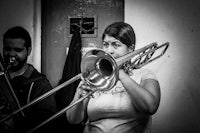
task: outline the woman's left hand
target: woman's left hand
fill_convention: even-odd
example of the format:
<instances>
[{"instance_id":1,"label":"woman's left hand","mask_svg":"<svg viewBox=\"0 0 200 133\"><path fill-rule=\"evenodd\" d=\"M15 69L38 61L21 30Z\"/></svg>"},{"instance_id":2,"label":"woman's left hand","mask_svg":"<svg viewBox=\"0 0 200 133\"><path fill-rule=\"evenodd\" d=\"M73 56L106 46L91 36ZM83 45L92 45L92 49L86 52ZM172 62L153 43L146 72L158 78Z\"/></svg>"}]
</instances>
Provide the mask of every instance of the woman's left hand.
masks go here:
<instances>
[{"instance_id":1,"label":"woman's left hand","mask_svg":"<svg viewBox=\"0 0 200 133\"><path fill-rule=\"evenodd\" d=\"M120 69L119 72L119 80L120 80L126 77L127 75L123 69Z\"/></svg>"}]
</instances>

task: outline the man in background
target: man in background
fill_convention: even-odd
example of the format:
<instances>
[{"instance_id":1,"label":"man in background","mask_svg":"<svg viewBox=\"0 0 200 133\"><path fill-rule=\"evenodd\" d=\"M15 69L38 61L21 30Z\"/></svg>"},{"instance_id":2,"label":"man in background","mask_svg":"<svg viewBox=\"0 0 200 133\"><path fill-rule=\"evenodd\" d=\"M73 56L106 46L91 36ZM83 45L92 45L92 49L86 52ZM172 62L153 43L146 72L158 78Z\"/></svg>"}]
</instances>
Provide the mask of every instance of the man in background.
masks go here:
<instances>
[{"instance_id":1,"label":"man in background","mask_svg":"<svg viewBox=\"0 0 200 133\"><path fill-rule=\"evenodd\" d=\"M38 97L52 89L52 87L45 75L41 74L35 69L33 65L27 63L27 59L31 52L32 47L31 44L31 38L28 32L23 27L17 26L7 30L3 37L3 55L5 66L5 68L12 63L7 72L9 76L10 82L18 99L21 106L23 106L27 104ZM11 132L16 133L23 133L28 131L37 126L51 116L56 113L57 109L56 108L55 97L52 95L38 102L23 110L24 116L17 114L12 117L13 124L8 126L12 128ZM36 130L36 132L54 132L55 127L53 121Z\"/></svg>"}]
</instances>

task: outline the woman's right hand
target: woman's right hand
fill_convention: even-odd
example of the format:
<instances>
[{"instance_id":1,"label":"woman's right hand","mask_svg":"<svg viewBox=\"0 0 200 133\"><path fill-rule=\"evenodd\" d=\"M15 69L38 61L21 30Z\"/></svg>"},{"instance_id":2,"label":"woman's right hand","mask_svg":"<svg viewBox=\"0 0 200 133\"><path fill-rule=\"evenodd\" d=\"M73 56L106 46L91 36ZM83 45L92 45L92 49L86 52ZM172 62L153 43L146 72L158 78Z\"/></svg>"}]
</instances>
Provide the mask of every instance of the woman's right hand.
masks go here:
<instances>
[{"instance_id":1,"label":"woman's right hand","mask_svg":"<svg viewBox=\"0 0 200 133\"><path fill-rule=\"evenodd\" d=\"M83 100L71 108L70 110L66 111L68 121L73 124L76 124L82 122L86 118L87 110L86 112L87 105L89 101L89 99L92 97L88 94L91 94L92 96L92 94L95 89L90 85L89 85L85 82L81 81L81 82L78 87L77 90L76 94L71 104L75 103L76 101L81 99L81 98L85 99Z\"/></svg>"},{"instance_id":2,"label":"woman's right hand","mask_svg":"<svg viewBox=\"0 0 200 133\"><path fill-rule=\"evenodd\" d=\"M88 94L88 93L96 91L96 87L93 86L88 84L85 82L84 83L80 85L79 89L80 89L79 93L79 97L82 97Z\"/></svg>"}]
</instances>

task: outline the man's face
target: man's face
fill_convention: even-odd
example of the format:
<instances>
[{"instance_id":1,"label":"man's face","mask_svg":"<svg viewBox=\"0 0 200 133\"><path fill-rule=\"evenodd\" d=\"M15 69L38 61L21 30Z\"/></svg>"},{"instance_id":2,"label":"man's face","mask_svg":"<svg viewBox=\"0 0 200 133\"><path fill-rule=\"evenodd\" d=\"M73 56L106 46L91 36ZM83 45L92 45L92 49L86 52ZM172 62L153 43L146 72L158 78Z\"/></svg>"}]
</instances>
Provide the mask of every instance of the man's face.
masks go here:
<instances>
[{"instance_id":1,"label":"man's face","mask_svg":"<svg viewBox=\"0 0 200 133\"><path fill-rule=\"evenodd\" d=\"M30 52L26 48L24 45L25 45L25 40L24 40L20 38L15 39L9 38L7 39L5 39L5 43L3 45L3 55L5 63L8 64L10 59L14 57L16 60L16 61L10 68L10 70L15 72L16 71L20 70L23 67L27 60L28 56Z\"/></svg>"}]
</instances>

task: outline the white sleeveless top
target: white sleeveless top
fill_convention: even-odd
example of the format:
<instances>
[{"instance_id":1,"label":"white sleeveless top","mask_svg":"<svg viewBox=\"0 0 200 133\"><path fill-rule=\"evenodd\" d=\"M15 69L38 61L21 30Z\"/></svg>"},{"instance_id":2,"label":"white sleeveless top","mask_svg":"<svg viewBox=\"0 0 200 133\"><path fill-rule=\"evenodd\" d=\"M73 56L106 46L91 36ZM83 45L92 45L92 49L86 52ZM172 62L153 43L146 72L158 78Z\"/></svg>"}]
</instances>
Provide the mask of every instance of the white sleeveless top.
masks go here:
<instances>
[{"instance_id":1,"label":"white sleeveless top","mask_svg":"<svg viewBox=\"0 0 200 133\"><path fill-rule=\"evenodd\" d=\"M149 116L140 114L134 109L131 103L129 96L126 91L121 82L122 81L118 81L116 85L110 90L105 92L101 92L99 91L94 93L88 104L87 110L89 121L86 125L85 130L84 128L84 133L142 133L144 130L148 122L149 118ZM132 71L133 75L129 76L134 80L139 84L140 84L141 80L147 79L151 78L157 80L156 76L150 71L146 69L137 69Z\"/></svg>"}]
</instances>

